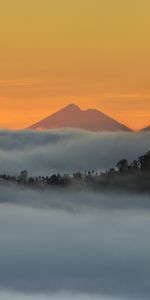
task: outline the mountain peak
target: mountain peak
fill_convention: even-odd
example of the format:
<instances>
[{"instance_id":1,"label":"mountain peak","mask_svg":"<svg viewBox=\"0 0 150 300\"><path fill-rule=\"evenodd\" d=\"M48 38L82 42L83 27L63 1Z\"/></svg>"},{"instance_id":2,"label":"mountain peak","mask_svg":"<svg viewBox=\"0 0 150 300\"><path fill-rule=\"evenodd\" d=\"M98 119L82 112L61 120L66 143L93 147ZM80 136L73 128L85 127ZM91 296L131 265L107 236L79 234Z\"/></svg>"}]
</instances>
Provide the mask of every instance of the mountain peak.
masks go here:
<instances>
[{"instance_id":1,"label":"mountain peak","mask_svg":"<svg viewBox=\"0 0 150 300\"><path fill-rule=\"evenodd\" d=\"M72 103L68 105L61 109L61 111L64 110L76 110L81 111L80 107L75 104Z\"/></svg>"},{"instance_id":2,"label":"mountain peak","mask_svg":"<svg viewBox=\"0 0 150 300\"><path fill-rule=\"evenodd\" d=\"M95 109L93 109L81 110L80 107L75 104L69 104L63 108L44 119L29 127L29 129L35 130L40 129L47 130L51 129L70 128L82 129L92 131L131 131L129 128L106 115L102 112Z\"/></svg>"}]
</instances>

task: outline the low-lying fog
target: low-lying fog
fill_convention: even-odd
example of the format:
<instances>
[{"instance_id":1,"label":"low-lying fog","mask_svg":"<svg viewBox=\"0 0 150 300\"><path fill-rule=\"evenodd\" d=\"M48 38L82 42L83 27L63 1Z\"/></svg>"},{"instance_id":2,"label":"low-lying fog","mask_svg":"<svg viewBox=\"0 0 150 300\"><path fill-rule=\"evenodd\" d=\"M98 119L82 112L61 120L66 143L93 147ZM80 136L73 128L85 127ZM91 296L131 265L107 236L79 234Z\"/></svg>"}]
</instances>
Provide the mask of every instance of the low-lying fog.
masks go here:
<instances>
[{"instance_id":1,"label":"low-lying fog","mask_svg":"<svg viewBox=\"0 0 150 300\"><path fill-rule=\"evenodd\" d=\"M22 132L6 131L0 131L0 173L5 172L15 174L21 170L27 169L31 175L48 175L54 172L61 172L59 173L90 170L103 170L115 166L117 162L123 158L125 158L131 161L137 158L141 155L150 150L150 132L142 133L127 133L123 132L117 133L92 133L84 131L66 130L58 131L54 130L49 132L38 132L26 131Z\"/></svg>"},{"instance_id":2,"label":"low-lying fog","mask_svg":"<svg viewBox=\"0 0 150 300\"><path fill-rule=\"evenodd\" d=\"M13 185L0 185L0 299L5 300L96 300L117 300L150 299L150 195L131 194L112 191L103 193L90 190L62 189L39 190L20 187ZM23 168L29 168L31 172L44 172L61 169L62 171L78 169L81 163L81 168L89 167L102 168L106 167L125 156L130 160L150 149L150 134L125 134L124 140L121 134L94 134L74 132L72 136L70 132L57 133L28 133L0 132L0 170L5 169L14 172Z\"/></svg>"},{"instance_id":3,"label":"low-lying fog","mask_svg":"<svg viewBox=\"0 0 150 300\"><path fill-rule=\"evenodd\" d=\"M150 227L150 201L149 196L112 194L108 193L103 194L84 191L66 190L43 192L10 187L1 189L0 213L0 299L7 299L79 299L83 300L102 299L150 299L150 241L149 237Z\"/></svg>"}]
</instances>

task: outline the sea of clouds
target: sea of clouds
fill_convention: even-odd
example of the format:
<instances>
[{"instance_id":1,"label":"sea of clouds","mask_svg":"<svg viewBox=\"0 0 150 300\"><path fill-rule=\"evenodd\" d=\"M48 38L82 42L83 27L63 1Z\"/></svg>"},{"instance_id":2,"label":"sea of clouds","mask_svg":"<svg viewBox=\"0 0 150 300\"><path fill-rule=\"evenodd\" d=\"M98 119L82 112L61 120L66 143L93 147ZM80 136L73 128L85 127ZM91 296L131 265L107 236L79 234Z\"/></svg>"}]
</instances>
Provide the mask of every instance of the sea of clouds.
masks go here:
<instances>
[{"instance_id":1,"label":"sea of clouds","mask_svg":"<svg viewBox=\"0 0 150 300\"><path fill-rule=\"evenodd\" d=\"M117 133L92 133L84 131L67 130L57 131L52 131L39 132L31 131L0 131L0 173L5 172L16 173L23 169L27 169L32 174L41 175L39 174L47 175L56 172L71 172L80 170L82 171L91 169L98 170L103 170L115 166L118 161L123 158L126 158L130 161L150 150L150 132L144 133L127 133L123 132Z\"/></svg>"},{"instance_id":2,"label":"sea of clouds","mask_svg":"<svg viewBox=\"0 0 150 300\"><path fill-rule=\"evenodd\" d=\"M59 300L63 299L86 300L145 299L150 299L150 262L149 258L150 248L149 232L150 228L150 200L148 195L108 193L97 193L93 191L61 190L51 190L43 191L10 186L1 188L0 205L0 299L27 299Z\"/></svg>"},{"instance_id":3,"label":"sea of clouds","mask_svg":"<svg viewBox=\"0 0 150 300\"><path fill-rule=\"evenodd\" d=\"M149 237L150 227L150 198L148 194L107 191L103 192L85 189L79 190L75 188L61 189L36 189L11 185L0 184L0 299L5 300L105 300L131 300L136 299L145 300L150 299L150 241ZM99 170L107 168L123 157L131 160L150 149L150 133L143 134L123 133L112 134L106 133L92 133L78 131L28 132L18 132L2 131L0 135L0 171L15 173L25 168L32 174L73 171L80 169L91 169Z\"/></svg>"},{"instance_id":4,"label":"sea of clouds","mask_svg":"<svg viewBox=\"0 0 150 300\"><path fill-rule=\"evenodd\" d=\"M69 299L76 300L122 300L120 299L125 300L125 298L116 298L100 296L101 295L97 296L94 295L90 296L86 294L75 294L75 295L71 293L63 293L63 292L60 294L52 294L42 295L44 294L36 295L32 294L30 295L26 295L19 293L18 294L14 293L8 294L10 293L3 292L0 297L3 297L0 299L7 300L36 300L71 300Z\"/></svg>"}]
</instances>

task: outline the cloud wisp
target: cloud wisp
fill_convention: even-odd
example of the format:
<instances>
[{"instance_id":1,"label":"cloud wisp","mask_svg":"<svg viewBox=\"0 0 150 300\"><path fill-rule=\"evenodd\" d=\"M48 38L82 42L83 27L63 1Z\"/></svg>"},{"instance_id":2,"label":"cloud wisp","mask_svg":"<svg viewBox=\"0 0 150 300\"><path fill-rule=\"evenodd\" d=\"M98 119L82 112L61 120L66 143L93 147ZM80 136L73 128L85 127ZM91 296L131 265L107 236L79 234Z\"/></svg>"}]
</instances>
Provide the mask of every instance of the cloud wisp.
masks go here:
<instances>
[{"instance_id":1,"label":"cloud wisp","mask_svg":"<svg viewBox=\"0 0 150 300\"><path fill-rule=\"evenodd\" d=\"M121 298L106 297L98 295L79 294L75 294L64 292L57 294L39 294L41 295L36 294L32 294L14 293L3 292L1 293L0 294L0 299L3 300L36 300L34 299L39 300L121 300L119 299ZM120 299L122 300L126 300L125 298Z\"/></svg>"}]
</instances>

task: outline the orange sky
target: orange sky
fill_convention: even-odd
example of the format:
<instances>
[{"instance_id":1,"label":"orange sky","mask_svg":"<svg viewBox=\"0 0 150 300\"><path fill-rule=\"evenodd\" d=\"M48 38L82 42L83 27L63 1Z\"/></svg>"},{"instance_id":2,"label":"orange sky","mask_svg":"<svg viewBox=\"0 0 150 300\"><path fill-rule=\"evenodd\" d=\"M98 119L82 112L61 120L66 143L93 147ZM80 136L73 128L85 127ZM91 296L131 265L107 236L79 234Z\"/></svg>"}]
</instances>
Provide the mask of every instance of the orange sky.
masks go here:
<instances>
[{"instance_id":1,"label":"orange sky","mask_svg":"<svg viewBox=\"0 0 150 300\"><path fill-rule=\"evenodd\" d=\"M138 129L150 124L150 16L150 0L29 0L4 0L0 4L0 128L23 128L39 120L69 103L79 104L81 108L97 108L102 111L133 128Z\"/></svg>"}]
</instances>

